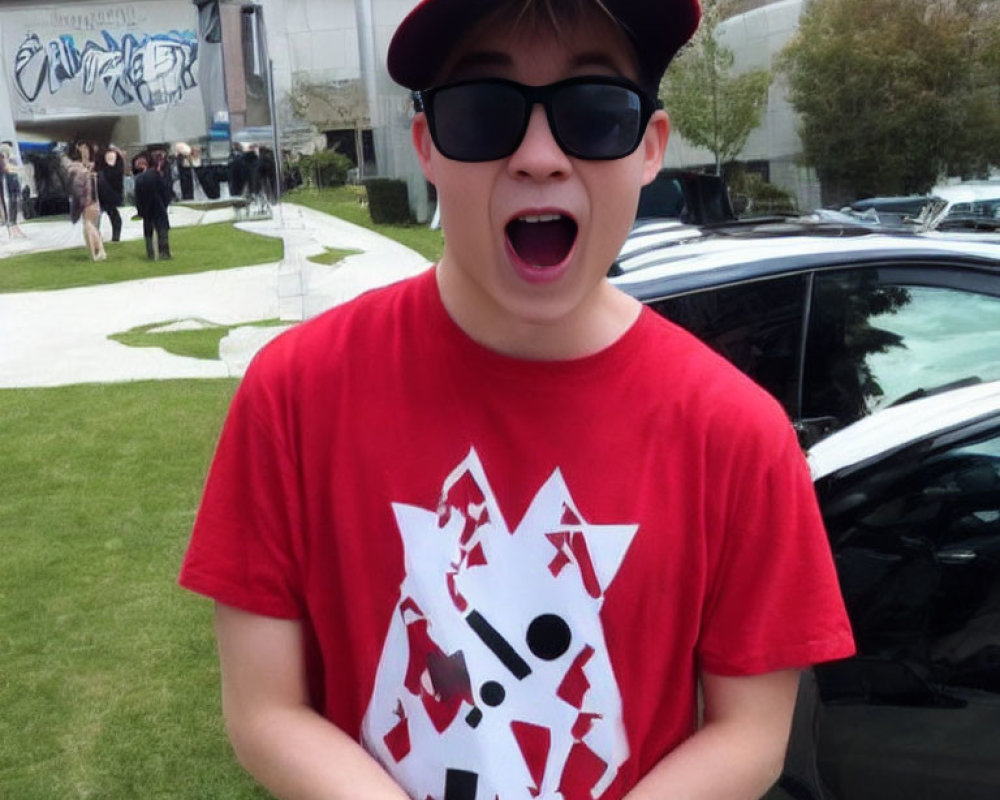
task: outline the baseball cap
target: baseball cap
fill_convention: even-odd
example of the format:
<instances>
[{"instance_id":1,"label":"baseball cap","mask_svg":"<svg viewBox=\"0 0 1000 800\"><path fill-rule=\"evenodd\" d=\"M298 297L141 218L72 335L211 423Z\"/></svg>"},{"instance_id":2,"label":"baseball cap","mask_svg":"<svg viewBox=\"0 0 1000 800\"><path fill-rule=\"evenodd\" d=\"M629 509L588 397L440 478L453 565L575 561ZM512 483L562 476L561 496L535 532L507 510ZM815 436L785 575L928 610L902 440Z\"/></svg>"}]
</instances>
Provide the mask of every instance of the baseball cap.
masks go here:
<instances>
[{"instance_id":1,"label":"baseball cap","mask_svg":"<svg viewBox=\"0 0 1000 800\"><path fill-rule=\"evenodd\" d=\"M428 89L456 45L476 21L496 8L498 0L422 0L397 27L389 48L387 62L389 74L397 83L412 90ZM643 86L654 94L667 66L675 54L691 37L697 28L701 14L698 0L603 0L603 6L616 20L633 44L638 54Z\"/></svg>"}]
</instances>

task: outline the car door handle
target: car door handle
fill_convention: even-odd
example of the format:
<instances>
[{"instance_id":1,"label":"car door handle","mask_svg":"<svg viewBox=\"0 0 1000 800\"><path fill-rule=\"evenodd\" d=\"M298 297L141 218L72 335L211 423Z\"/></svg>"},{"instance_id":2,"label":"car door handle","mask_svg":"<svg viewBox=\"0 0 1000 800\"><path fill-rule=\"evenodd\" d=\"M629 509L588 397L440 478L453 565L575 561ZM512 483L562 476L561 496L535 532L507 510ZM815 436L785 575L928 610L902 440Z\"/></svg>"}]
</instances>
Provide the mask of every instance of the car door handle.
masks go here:
<instances>
[{"instance_id":1,"label":"car door handle","mask_svg":"<svg viewBox=\"0 0 1000 800\"><path fill-rule=\"evenodd\" d=\"M974 551L970 550L952 550L938 553L938 560L946 564L962 564L971 562L978 558L978 554Z\"/></svg>"}]
</instances>

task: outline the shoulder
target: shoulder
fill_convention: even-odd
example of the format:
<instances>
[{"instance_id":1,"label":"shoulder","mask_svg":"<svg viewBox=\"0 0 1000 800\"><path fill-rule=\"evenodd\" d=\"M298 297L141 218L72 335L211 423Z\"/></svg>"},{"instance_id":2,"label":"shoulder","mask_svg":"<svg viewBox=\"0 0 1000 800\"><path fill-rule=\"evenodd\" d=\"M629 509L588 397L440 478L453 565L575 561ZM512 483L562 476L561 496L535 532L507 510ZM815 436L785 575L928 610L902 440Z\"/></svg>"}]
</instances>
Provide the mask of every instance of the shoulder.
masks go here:
<instances>
[{"instance_id":1,"label":"shoulder","mask_svg":"<svg viewBox=\"0 0 1000 800\"><path fill-rule=\"evenodd\" d=\"M420 276L387 287L373 290L285 331L261 349L251 361L234 398L230 415L259 433L287 441L315 440L318 432L354 419L360 405L365 407L374 402L391 402L398 392L398 365L406 356L406 344L417 337L400 335L395 317L400 307L411 305Z\"/></svg>"},{"instance_id":2,"label":"shoulder","mask_svg":"<svg viewBox=\"0 0 1000 800\"><path fill-rule=\"evenodd\" d=\"M721 355L688 331L647 308L643 312L645 356L652 371L669 375L672 380L679 381L690 393L715 405L729 406L735 403L751 402L770 406L778 404L768 393Z\"/></svg>"},{"instance_id":3,"label":"shoulder","mask_svg":"<svg viewBox=\"0 0 1000 800\"><path fill-rule=\"evenodd\" d=\"M689 332L648 309L643 311L646 330L644 338L644 369L662 398L660 411L673 419L682 419L688 432L699 437L706 448L731 453L742 449L746 455L771 451L777 441L784 443L794 435L787 413L774 397L726 359Z\"/></svg>"},{"instance_id":4,"label":"shoulder","mask_svg":"<svg viewBox=\"0 0 1000 800\"><path fill-rule=\"evenodd\" d=\"M384 358L398 340L399 331L419 316L428 273L366 292L309 320L299 324L277 337L259 352L251 365L251 371L266 381L300 383L352 369L363 369L365 365Z\"/></svg>"}]
</instances>

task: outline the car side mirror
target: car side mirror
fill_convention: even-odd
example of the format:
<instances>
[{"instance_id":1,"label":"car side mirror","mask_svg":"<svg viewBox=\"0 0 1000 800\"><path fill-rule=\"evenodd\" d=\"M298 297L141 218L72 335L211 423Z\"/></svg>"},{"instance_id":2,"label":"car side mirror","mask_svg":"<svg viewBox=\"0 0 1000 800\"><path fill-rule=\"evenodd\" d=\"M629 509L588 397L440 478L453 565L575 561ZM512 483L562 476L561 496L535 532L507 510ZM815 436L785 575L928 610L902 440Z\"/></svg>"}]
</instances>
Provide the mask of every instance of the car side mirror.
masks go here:
<instances>
[{"instance_id":1,"label":"car side mirror","mask_svg":"<svg viewBox=\"0 0 1000 800\"><path fill-rule=\"evenodd\" d=\"M793 426L797 434L800 446L805 452L820 440L831 434L840 427L840 421L834 416L821 416L820 417L804 418L794 421Z\"/></svg>"}]
</instances>

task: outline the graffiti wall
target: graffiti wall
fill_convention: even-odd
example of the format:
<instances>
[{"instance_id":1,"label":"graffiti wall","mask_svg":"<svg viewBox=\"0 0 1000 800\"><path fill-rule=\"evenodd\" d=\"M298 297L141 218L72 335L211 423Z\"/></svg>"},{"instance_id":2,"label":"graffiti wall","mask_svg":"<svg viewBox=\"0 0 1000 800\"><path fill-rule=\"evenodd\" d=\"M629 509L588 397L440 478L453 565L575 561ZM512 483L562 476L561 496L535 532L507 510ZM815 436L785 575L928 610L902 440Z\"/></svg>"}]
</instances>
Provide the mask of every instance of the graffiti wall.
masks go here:
<instances>
[{"instance_id":1,"label":"graffiti wall","mask_svg":"<svg viewBox=\"0 0 1000 800\"><path fill-rule=\"evenodd\" d=\"M142 2L105 4L69 3L36 6L26 11L11 10L2 16L2 54L14 120L35 120L41 117L101 113L140 114L191 105L200 115L202 102L197 76L199 50L196 9L189 0L172 0L165 2Z\"/></svg>"}]
</instances>

